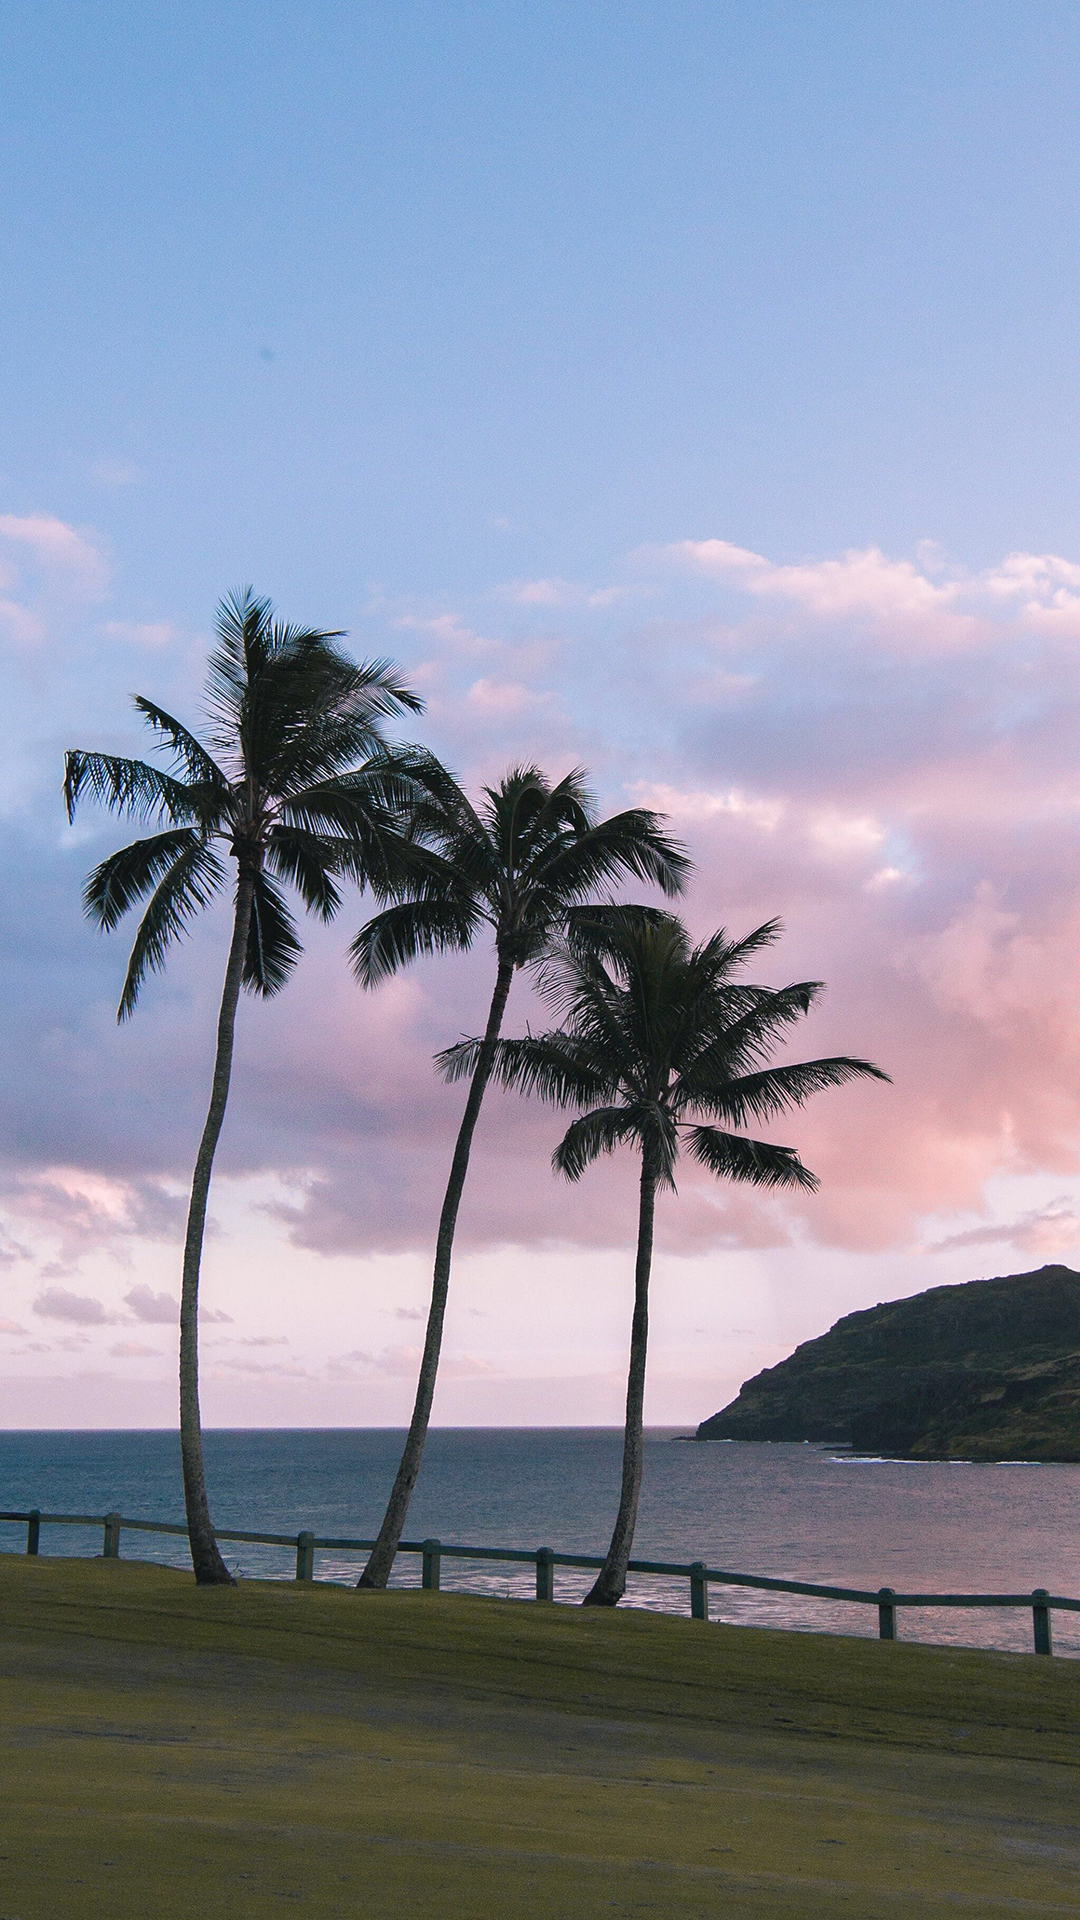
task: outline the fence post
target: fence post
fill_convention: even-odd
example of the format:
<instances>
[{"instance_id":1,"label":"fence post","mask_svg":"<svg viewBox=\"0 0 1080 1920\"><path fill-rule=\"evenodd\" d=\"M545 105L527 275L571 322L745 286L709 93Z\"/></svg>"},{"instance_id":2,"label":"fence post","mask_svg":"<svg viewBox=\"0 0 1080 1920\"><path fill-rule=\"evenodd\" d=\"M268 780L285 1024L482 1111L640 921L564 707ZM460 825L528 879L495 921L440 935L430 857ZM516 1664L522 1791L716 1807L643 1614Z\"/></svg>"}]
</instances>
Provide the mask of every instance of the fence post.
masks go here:
<instances>
[{"instance_id":1,"label":"fence post","mask_svg":"<svg viewBox=\"0 0 1080 1920\"><path fill-rule=\"evenodd\" d=\"M1052 1636L1050 1610L1048 1605L1049 1595L1046 1589L1033 1589L1032 1600L1034 1651L1037 1655L1052 1655Z\"/></svg>"},{"instance_id":2,"label":"fence post","mask_svg":"<svg viewBox=\"0 0 1080 1920\"><path fill-rule=\"evenodd\" d=\"M311 1531L300 1531L296 1538L296 1580L309 1582L313 1580L313 1571L315 1536Z\"/></svg>"},{"instance_id":3,"label":"fence post","mask_svg":"<svg viewBox=\"0 0 1080 1920\"><path fill-rule=\"evenodd\" d=\"M32 1510L27 1517L27 1536L26 1551L27 1555L38 1555L39 1551L40 1525L40 1510Z\"/></svg>"},{"instance_id":4,"label":"fence post","mask_svg":"<svg viewBox=\"0 0 1080 1920\"><path fill-rule=\"evenodd\" d=\"M896 1638L896 1613L894 1604L894 1590L887 1586L879 1589L878 1598L879 1630L879 1639L893 1642Z\"/></svg>"},{"instance_id":5,"label":"fence post","mask_svg":"<svg viewBox=\"0 0 1080 1920\"><path fill-rule=\"evenodd\" d=\"M104 1517L103 1558L119 1558L120 1546L121 1516L117 1513L110 1513Z\"/></svg>"},{"instance_id":6,"label":"fence post","mask_svg":"<svg viewBox=\"0 0 1080 1920\"><path fill-rule=\"evenodd\" d=\"M690 1593L691 1615L693 1619L709 1620L708 1595L708 1584L705 1564L699 1561L692 1563L690 1570Z\"/></svg>"},{"instance_id":7,"label":"fence post","mask_svg":"<svg viewBox=\"0 0 1080 1920\"><path fill-rule=\"evenodd\" d=\"M438 1590L440 1586L441 1562L441 1542L435 1539L426 1539L422 1545L422 1589Z\"/></svg>"},{"instance_id":8,"label":"fence post","mask_svg":"<svg viewBox=\"0 0 1080 1920\"><path fill-rule=\"evenodd\" d=\"M541 1601L552 1602L554 1598L554 1552L548 1547L539 1547L536 1552L536 1600Z\"/></svg>"}]
</instances>

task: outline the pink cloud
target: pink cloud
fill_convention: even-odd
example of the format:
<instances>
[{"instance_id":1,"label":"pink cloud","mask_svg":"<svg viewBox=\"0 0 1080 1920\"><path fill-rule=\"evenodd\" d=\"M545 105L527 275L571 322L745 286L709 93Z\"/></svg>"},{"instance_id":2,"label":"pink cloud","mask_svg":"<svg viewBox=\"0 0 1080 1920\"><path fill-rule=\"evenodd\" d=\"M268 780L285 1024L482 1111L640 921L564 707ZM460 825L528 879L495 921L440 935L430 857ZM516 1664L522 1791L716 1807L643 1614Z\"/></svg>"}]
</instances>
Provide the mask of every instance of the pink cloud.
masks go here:
<instances>
[{"instance_id":1,"label":"pink cloud","mask_svg":"<svg viewBox=\"0 0 1080 1920\"><path fill-rule=\"evenodd\" d=\"M124 1301L138 1321L148 1324L177 1324L179 1319L179 1302L174 1296L164 1291L154 1292L144 1283L140 1283L129 1290L124 1296Z\"/></svg>"},{"instance_id":2,"label":"pink cloud","mask_svg":"<svg viewBox=\"0 0 1080 1920\"><path fill-rule=\"evenodd\" d=\"M35 1169L10 1169L0 1172L0 1199L11 1216L34 1225L57 1240L63 1261L71 1261L88 1249L106 1246L120 1252L131 1239L173 1239L184 1221L184 1196L168 1191L159 1180L133 1181L106 1175L91 1168L52 1166Z\"/></svg>"},{"instance_id":3,"label":"pink cloud","mask_svg":"<svg viewBox=\"0 0 1080 1920\"><path fill-rule=\"evenodd\" d=\"M108 1313L101 1302L93 1296L78 1295L57 1285L45 1289L33 1302L33 1311L43 1317L56 1319L81 1326L110 1324L116 1317Z\"/></svg>"},{"instance_id":4,"label":"pink cloud","mask_svg":"<svg viewBox=\"0 0 1080 1920\"><path fill-rule=\"evenodd\" d=\"M964 643L976 638L980 628L973 616L955 611L962 590L956 581L936 582L909 560L890 560L877 548L849 551L840 557L799 564L779 564L721 539L677 542L660 551L669 562L731 585L754 597L791 602L816 621L864 616L904 633L906 637Z\"/></svg>"}]
</instances>

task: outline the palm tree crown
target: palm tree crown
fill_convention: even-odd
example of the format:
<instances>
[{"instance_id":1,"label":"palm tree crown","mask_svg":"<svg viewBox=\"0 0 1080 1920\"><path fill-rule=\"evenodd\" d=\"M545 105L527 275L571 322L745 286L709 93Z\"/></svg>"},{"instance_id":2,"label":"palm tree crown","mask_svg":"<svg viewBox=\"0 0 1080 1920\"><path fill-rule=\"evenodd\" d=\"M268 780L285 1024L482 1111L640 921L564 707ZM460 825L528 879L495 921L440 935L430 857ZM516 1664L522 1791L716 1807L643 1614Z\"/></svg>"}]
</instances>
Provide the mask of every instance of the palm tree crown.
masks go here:
<instances>
[{"instance_id":1,"label":"palm tree crown","mask_svg":"<svg viewBox=\"0 0 1080 1920\"><path fill-rule=\"evenodd\" d=\"M598 1156L624 1144L636 1146L654 1169L658 1185L673 1189L680 1146L713 1174L759 1185L814 1188L818 1182L793 1149L750 1137L742 1129L803 1104L813 1094L858 1076L889 1077L867 1061L841 1055L797 1064L765 1064L790 1026L809 1011L821 992L821 982L805 982L778 989L750 985L734 977L747 960L779 937L779 923L772 920L737 942L721 931L696 948L679 921L668 914L641 915L626 909L616 920L581 916L563 945L551 953L539 973L539 989L562 1020L559 1028L538 1036L499 1042L493 1068L497 1080L561 1105L584 1108L554 1152L553 1165L572 1181ZM448 1079L470 1074L481 1042L467 1040L439 1056Z\"/></svg>"},{"instance_id":2,"label":"palm tree crown","mask_svg":"<svg viewBox=\"0 0 1080 1920\"><path fill-rule=\"evenodd\" d=\"M536 961L576 909L604 887L630 877L652 882L668 895L679 893L691 868L686 852L663 831L658 815L640 807L600 820L580 769L553 785L536 765L515 768L474 807L453 777L431 762L425 777L425 794L413 813L411 831L429 855L419 896L400 901L369 921L353 943L353 962L360 982L369 987L423 954L470 947L485 925L493 932L499 961L515 969Z\"/></svg>"},{"instance_id":3,"label":"palm tree crown","mask_svg":"<svg viewBox=\"0 0 1080 1920\"><path fill-rule=\"evenodd\" d=\"M763 1186L813 1188L817 1183L794 1149L750 1136L744 1129L802 1104L814 1093L858 1076L888 1077L864 1060L841 1055L798 1064L768 1064L791 1025L809 1011L821 988L805 982L777 990L747 984L735 977L747 960L777 937L778 924L770 922L739 942L720 932L696 948L676 918L626 907L601 916L577 915L541 969L539 987L562 1023L549 1033L488 1045L491 1072L505 1085L536 1093L558 1105L581 1108L553 1155L555 1168L574 1181L596 1157L627 1144L638 1149L641 1161L635 1288L619 1508L607 1554L586 1603L614 1606L624 1593L641 1483L649 1292L657 1189L673 1187L681 1147L712 1173ZM451 1080L474 1072L485 1042L469 1041L446 1051L440 1061Z\"/></svg>"},{"instance_id":4,"label":"palm tree crown","mask_svg":"<svg viewBox=\"0 0 1080 1920\"><path fill-rule=\"evenodd\" d=\"M95 867L83 890L86 912L110 931L132 907L149 897L132 949L117 1017L131 1015L148 972L163 967L169 949L226 882L222 851L231 852L252 878L252 896L242 984L265 996L282 987L301 952L295 922L279 883L294 884L306 908L326 921L341 903L334 876L345 874L387 893L400 878L407 846L394 831L398 809L410 797L409 756L387 752L380 724L393 713L421 711L422 704L384 660L355 665L336 647L341 635L281 623L268 604L247 592L228 598L218 611L217 645L208 665L209 745L153 702L139 695L133 702L172 759L168 770L141 760L75 749L66 756L65 797L70 818L82 796L90 795L113 811L143 818L157 814L163 829L116 852Z\"/></svg>"}]
</instances>

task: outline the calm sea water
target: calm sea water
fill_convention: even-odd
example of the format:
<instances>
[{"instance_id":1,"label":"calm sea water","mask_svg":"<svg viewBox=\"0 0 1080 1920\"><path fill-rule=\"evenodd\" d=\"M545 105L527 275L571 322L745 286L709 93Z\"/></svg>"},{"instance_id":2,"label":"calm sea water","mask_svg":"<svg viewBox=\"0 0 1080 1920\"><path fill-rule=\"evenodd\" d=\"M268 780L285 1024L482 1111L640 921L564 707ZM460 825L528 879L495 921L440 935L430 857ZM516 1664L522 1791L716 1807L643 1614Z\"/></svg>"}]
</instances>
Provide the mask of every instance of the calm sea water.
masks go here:
<instances>
[{"instance_id":1,"label":"calm sea water","mask_svg":"<svg viewBox=\"0 0 1080 1920\"><path fill-rule=\"evenodd\" d=\"M1080 1465L924 1463L859 1459L821 1446L735 1443L692 1444L669 1429L650 1431L636 1553L649 1557L874 1589L1025 1592L1036 1586L1080 1597ZM609 1429L432 1431L407 1530L413 1538L599 1553L606 1546L617 1498L621 1435ZM206 1452L213 1513L220 1527L368 1537L376 1530L403 1436L388 1430L209 1431ZM182 1520L178 1443L173 1433L127 1432L0 1432L0 1506ZM710 1605L715 1619L861 1634L877 1632L873 1609L713 1586ZM898 1618L902 1637L1030 1650L1029 1612L905 1609ZM443 1584L503 1595L529 1594L535 1581L531 1568L443 1561ZM240 1545L225 1548L234 1572L257 1577L290 1577L294 1556L285 1549ZM627 1594L634 1604L687 1612L687 1583L641 1577ZM100 1537L87 1530L43 1528L44 1553L100 1553ZM184 1542L128 1533L124 1555L184 1564ZM363 1557L328 1553L317 1556L317 1578L355 1580ZM1080 1614L1054 1615L1055 1651L1080 1655ZM583 1591L587 1576L558 1571L556 1597L571 1600ZM0 1522L0 1550L21 1551L26 1529ZM418 1560L410 1555L400 1561L399 1584L418 1583Z\"/></svg>"}]
</instances>

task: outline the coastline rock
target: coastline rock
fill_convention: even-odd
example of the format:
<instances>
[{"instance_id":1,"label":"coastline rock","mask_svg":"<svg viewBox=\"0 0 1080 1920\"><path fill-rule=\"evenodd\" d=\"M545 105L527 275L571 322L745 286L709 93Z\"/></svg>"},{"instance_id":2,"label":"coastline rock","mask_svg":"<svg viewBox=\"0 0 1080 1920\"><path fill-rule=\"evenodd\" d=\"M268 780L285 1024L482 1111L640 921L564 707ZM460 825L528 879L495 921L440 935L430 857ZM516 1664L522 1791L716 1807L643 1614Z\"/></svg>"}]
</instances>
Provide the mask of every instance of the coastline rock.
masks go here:
<instances>
[{"instance_id":1,"label":"coastline rock","mask_svg":"<svg viewBox=\"0 0 1080 1920\"><path fill-rule=\"evenodd\" d=\"M867 1452L918 1458L1010 1459L1080 1461L1080 1274L1059 1264L1033 1272L942 1287L845 1316L820 1338L802 1344L788 1359L745 1382L735 1401L699 1425L696 1438L836 1442Z\"/></svg>"}]
</instances>

